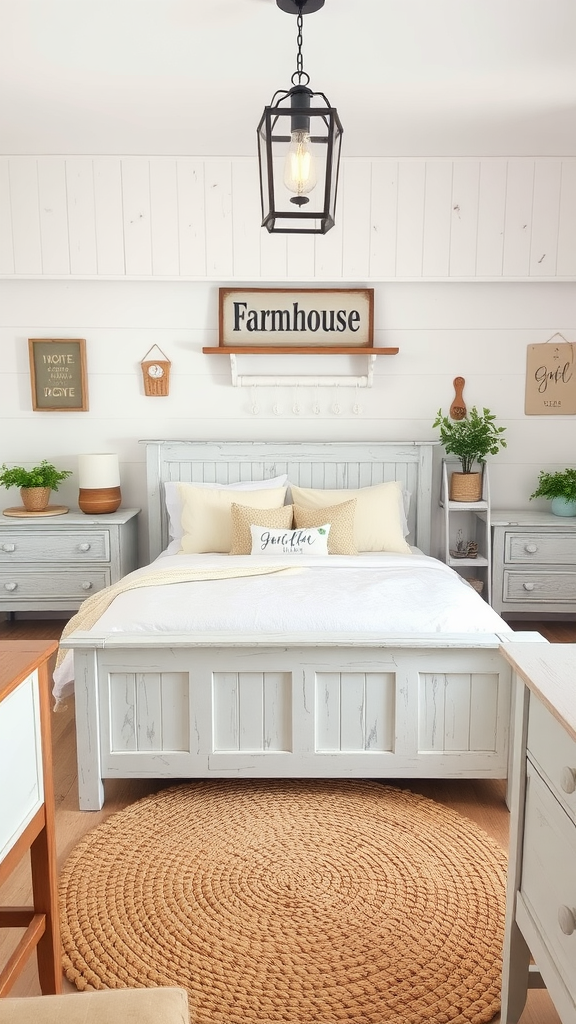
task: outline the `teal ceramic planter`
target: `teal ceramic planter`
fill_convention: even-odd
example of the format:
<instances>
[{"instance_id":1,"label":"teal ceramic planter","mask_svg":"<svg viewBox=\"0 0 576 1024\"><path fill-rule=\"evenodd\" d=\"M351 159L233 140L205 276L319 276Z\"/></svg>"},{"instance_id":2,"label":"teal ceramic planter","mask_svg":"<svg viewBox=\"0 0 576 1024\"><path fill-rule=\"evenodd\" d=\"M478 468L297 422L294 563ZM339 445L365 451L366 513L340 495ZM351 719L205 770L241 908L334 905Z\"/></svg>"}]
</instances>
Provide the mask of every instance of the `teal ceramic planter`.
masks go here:
<instances>
[{"instance_id":1,"label":"teal ceramic planter","mask_svg":"<svg viewBox=\"0 0 576 1024\"><path fill-rule=\"evenodd\" d=\"M562 497L556 497L551 500L551 512L557 516L572 517L576 517L576 501L570 501Z\"/></svg>"}]
</instances>

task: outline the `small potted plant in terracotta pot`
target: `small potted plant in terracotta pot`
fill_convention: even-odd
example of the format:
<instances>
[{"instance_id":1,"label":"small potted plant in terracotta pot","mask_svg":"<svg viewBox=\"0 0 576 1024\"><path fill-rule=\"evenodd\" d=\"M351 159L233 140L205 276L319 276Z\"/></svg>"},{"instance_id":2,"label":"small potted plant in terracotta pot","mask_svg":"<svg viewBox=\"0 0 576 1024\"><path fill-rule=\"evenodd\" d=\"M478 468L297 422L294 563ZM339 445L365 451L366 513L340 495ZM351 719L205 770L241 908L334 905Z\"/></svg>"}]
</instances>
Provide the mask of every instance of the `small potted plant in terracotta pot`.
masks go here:
<instances>
[{"instance_id":1,"label":"small potted plant in terracotta pot","mask_svg":"<svg viewBox=\"0 0 576 1024\"><path fill-rule=\"evenodd\" d=\"M570 517L576 516L576 468L567 468L562 471L552 472L540 471L538 485L535 491L530 495L530 499L541 497L551 500L551 512L556 515Z\"/></svg>"},{"instance_id":2,"label":"small potted plant in terracotta pot","mask_svg":"<svg viewBox=\"0 0 576 1024\"><path fill-rule=\"evenodd\" d=\"M475 405L466 417L457 421L443 415L440 408L433 424L433 428L439 428L441 442L447 454L455 455L461 462L461 472L451 472L449 495L450 500L467 502L480 501L482 493L482 473L473 467L483 464L489 454L494 455L508 445L502 436L506 428L497 426L495 422L496 417L485 407L480 415Z\"/></svg>"},{"instance_id":3,"label":"small potted plant in terracotta pot","mask_svg":"<svg viewBox=\"0 0 576 1024\"><path fill-rule=\"evenodd\" d=\"M22 467L15 467L9 468L4 464L0 471L0 485L7 487L19 487L24 508L28 511L43 511L48 505L52 489L57 492L60 482L72 475L72 471L59 470L53 465L44 460L39 465L29 470Z\"/></svg>"}]
</instances>

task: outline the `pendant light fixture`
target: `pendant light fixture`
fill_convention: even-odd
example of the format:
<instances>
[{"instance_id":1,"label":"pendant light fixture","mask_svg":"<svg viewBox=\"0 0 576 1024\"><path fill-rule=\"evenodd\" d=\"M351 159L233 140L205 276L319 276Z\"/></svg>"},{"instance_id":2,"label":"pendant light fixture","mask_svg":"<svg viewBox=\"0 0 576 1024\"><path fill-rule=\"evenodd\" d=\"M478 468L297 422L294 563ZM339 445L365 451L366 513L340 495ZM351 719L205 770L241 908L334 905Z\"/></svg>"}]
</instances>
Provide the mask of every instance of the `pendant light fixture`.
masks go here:
<instances>
[{"instance_id":1,"label":"pendant light fixture","mask_svg":"<svg viewBox=\"0 0 576 1024\"><path fill-rule=\"evenodd\" d=\"M292 89L275 93L269 106L265 108L257 130L263 226L271 233L312 233L325 234L334 224L342 133L343 129L336 110L322 92L313 92L309 87L310 76L304 71L302 50L303 36L303 15L315 12L324 5L324 0L275 0L281 10L297 16L297 65L291 79Z\"/></svg>"}]
</instances>

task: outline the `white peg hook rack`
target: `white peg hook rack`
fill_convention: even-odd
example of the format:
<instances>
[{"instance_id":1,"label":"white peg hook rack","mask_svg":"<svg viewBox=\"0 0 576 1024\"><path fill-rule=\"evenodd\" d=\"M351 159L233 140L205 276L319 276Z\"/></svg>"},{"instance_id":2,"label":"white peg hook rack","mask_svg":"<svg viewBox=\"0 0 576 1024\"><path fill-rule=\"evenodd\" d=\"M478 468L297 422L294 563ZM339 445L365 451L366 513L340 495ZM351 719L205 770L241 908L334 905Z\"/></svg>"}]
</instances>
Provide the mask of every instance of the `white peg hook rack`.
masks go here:
<instances>
[{"instance_id":1,"label":"white peg hook rack","mask_svg":"<svg viewBox=\"0 0 576 1024\"><path fill-rule=\"evenodd\" d=\"M249 375L238 373L237 353L230 353L231 377L233 386L238 387L263 386L299 387L312 386L369 388L373 385L374 366L377 355L360 353L359 357L367 359L367 372L363 375L305 375L301 376Z\"/></svg>"}]
</instances>

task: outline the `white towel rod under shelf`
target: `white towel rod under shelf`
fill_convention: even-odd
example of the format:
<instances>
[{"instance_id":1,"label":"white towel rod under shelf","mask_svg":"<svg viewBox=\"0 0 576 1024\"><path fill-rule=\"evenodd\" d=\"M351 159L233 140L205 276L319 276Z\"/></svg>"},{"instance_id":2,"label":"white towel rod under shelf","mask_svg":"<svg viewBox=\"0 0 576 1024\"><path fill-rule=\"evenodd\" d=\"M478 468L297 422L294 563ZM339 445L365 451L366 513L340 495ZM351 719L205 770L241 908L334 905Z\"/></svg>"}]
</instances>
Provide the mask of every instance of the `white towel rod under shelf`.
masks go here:
<instances>
[{"instance_id":1,"label":"white towel rod under shelf","mask_svg":"<svg viewBox=\"0 0 576 1024\"><path fill-rule=\"evenodd\" d=\"M232 384L237 387L258 386L273 386L296 387L306 386L349 387L371 388L373 383L373 372L376 355L361 355L368 360L367 374L361 375L305 375L301 376L273 375L246 375L238 373L236 354L230 352L230 357Z\"/></svg>"}]
</instances>

